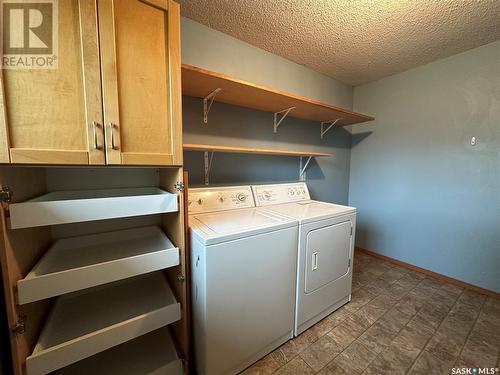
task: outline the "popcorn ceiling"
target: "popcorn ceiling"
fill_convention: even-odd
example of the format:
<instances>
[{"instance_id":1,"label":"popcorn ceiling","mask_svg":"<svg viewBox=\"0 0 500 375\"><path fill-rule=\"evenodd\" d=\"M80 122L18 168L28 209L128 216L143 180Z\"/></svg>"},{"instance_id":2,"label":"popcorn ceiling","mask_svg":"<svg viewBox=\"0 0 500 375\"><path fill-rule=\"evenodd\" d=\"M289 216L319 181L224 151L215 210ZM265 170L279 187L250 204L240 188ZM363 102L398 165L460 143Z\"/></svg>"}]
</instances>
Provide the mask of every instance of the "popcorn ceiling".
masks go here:
<instances>
[{"instance_id":1,"label":"popcorn ceiling","mask_svg":"<svg viewBox=\"0 0 500 375\"><path fill-rule=\"evenodd\" d=\"M264 0L180 0L182 15L253 45L325 74L345 83L353 85L363 84L500 39L500 0Z\"/></svg>"}]
</instances>

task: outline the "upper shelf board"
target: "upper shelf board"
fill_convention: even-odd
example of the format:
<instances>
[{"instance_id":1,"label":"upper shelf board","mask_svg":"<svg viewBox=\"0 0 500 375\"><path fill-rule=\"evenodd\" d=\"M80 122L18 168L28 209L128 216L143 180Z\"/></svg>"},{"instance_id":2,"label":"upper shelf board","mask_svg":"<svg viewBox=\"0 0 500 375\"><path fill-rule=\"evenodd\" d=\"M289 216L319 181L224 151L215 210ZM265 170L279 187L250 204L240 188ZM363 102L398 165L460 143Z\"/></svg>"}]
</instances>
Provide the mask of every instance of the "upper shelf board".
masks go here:
<instances>
[{"instance_id":1,"label":"upper shelf board","mask_svg":"<svg viewBox=\"0 0 500 375\"><path fill-rule=\"evenodd\" d=\"M343 126L375 120L373 117L312 100L307 98L262 86L189 65L182 64L182 95L204 98L218 88L222 89L215 96L215 101L273 113L282 111L291 107L295 107L287 116L319 122L332 122L340 118L336 125Z\"/></svg>"},{"instance_id":2,"label":"upper shelf board","mask_svg":"<svg viewBox=\"0 0 500 375\"><path fill-rule=\"evenodd\" d=\"M334 155L327 153L313 152L303 151L281 150L270 149L256 148L240 147L226 146L221 146L201 144L184 144L183 147L185 151L200 151L238 153L256 154L273 155L298 156L308 156L315 157L330 156Z\"/></svg>"}]
</instances>

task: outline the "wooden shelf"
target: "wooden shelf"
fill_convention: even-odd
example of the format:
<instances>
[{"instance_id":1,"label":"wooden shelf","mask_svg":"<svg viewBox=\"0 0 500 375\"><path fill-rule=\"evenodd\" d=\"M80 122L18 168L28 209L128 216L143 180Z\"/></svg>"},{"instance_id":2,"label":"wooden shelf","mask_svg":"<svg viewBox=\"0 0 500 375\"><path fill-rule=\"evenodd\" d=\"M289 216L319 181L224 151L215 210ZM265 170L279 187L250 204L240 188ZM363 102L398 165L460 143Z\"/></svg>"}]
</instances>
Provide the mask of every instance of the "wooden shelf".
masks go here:
<instances>
[{"instance_id":1,"label":"wooden shelf","mask_svg":"<svg viewBox=\"0 0 500 375\"><path fill-rule=\"evenodd\" d=\"M157 188L147 187L143 188L110 189L71 191L60 191L52 192L22 203L13 203L9 205L10 219L10 227L13 229L80 222L147 215L178 211L178 201L177 194L170 193Z\"/></svg>"},{"instance_id":2,"label":"wooden shelf","mask_svg":"<svg viewBox=\"0 0 500 375\"><path fill-rule=\"evenodd\" d=\"M333 154L329 153L312 152L304 151L280 150L271 149L255 148L241 147L225 146L221 146L201 144L184 144L183 147L185 151L212 151L216 152L239 153L255 154L274 155L297 156L307 156L316 157L333 156Z\"/></svg>"},{"instance_id":3,"label":"wooden shelf","mask_svg":"<svg viewBox=\"0 0 500 375\"><path fill-rule=\"evenodd\" d=\"M26 360L27 375L43 375L72 364L177 321L181 318L180 306L161 272L156 272L151 274L86 291L60 297L56 302L32 354Z\"/></svg>"},{"instance_id":4,"label":"wooden shelf","mask_svg":"<svg viewBox=\"0 0 500 375\"><path fill-rule=\"evenodd\" d=\"M175 266L179 264L179 249L173 245L160 228L153 226L68 238L57 241L53 245L25 278L17 282L18 298L18 303L23 304L72 292Z\"/></svg>"},{"instance_id":5,"label":"wooden shelf","mask_svg":"<svg viewBox=\"0 0 500 375\"><path fill-rule=\"evenodd\" d=\"M287 93L255 84L189 65L182 64L182 95L204 98L216 89L221 88L215 97L215 101L273 113L279 112L291 107L295 107L287 116L319 122L338 120L337 125L343 126L375 120L372 117L292 94Z\"/></svg>"},{"instance_id":6,"label":"wooden shelf","mask_svg":"<svg viewBox=\"0 0 500 375\"><path fill-rule=\"evenodd\" d=\"M166 327L165 327L142 336L66 367L56 372L56 375L120 375L155 374L182 375L182 362L178 357L174 344Z\"/></svg>"}]
</instances>

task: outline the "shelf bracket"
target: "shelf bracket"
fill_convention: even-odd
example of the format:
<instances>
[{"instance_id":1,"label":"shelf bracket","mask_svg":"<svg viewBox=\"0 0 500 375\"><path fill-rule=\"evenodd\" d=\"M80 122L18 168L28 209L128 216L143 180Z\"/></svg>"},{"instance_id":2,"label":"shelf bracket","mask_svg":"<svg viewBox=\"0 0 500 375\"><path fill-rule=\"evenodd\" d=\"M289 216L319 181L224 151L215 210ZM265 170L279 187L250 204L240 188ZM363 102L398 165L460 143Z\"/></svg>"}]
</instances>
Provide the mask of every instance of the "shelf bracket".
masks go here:
<instances>
[{"instance_id":1,"label":"shelf bracket","mask_svg":"<svg viewBox=\"0 0 500 375\"><path fill-rule=\"evenodd\" d=\"M214 153L213 151L210 152L206 151L204 153L204 184L208 186L210 182L209 180L210 178L210 172L211 170Z\"/></svg>"},{"instance_id":2,"label":"shelf bracket","mask_svg":"<svg viewBox=\"0 0 500 375\"><path fill-rule=\"evenodd\" d=\"M325 134L333 127L337 124L338 121L342 120L342 118L338 118L337 120L331 121L321 122L321 139L323 139ZM324 128L326 124L327 125L328 125L326 129Z\"/></svg>"},{"instance_id":3,"label":"shelf bracket","mask_svg":"<svg viewBox=\"0 0 500 375\"><path fill-rule=\"evenodd\" d=\"M301 156L300 158L299 175L299 180L301 181L305 181L306 179L306 170L312 158L312 156L308 156L304 164L304 157Z\"/></svg>"},{"instance_id":4,"label":"shelf bracket","mask_svg":"<svg viewBox=\"0 0 500 375\"><path fill-rule=\"evenodd\" d=\"M212 92L205 97L203 99L203 103L204 123L208 123L208 114L210 110L214 100L218 92L222 90L221 88L217 88Z\"/></svg>"},{"instance_id":5,"label":"shelf bracket","mask_svg":"<svg viewBox=\"0 0 500 375\"><path fill-rule=\"evenodd\" d=\"M297 107L291 107L278 112L275 112L274 115L274 133L277 133L277 130L278 128L282 122L284 120L291 110L295 109ZM280 116L281 114L281 118Z\"/></svg>"}]
</instances>

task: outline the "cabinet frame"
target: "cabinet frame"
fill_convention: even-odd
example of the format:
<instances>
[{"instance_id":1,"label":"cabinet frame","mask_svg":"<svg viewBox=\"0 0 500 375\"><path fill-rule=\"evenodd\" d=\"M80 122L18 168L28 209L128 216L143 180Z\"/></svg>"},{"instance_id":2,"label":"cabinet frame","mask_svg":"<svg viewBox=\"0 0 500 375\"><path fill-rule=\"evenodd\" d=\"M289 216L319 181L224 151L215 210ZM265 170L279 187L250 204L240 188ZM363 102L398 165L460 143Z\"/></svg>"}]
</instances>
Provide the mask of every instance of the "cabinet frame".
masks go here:
<instances>
[{"instance_id":1,"label":"cabinet frame","mask_svg":"<svg viewBox=\"0 0 500 375\"><path fill-rule=\"evenodd\" d=\"M49 226L33 227L21 229L11 229L9 223L9 202L2 202L0 209L0 262L3 278L3 283L9 330L14 375L26 375L26 358L31 355L49 315L54 299L45 299L21 305L17 302L17 282L25 277L43 256L60 234L54 234ZM159 178L158 187L178 196L178 211L161 214L159 224L166 235L179 250L179 264L160 271L165 274L174 295L181 306L181 320L168 326L176 342L178 352L183 361L185 374L189 373L189 357L190 339L189 326L190 322L189 273L189 256L185 243L187 195L181 187L183 183L183 170L179 167L165 167L159 169ZM11 203L23 202L40 195L47 193L46 167L42 166L31 167L3 166L0 170L0 188L9 187L13 193ZM70 237L75 235L71 232ZM109 167L99 167L105 169Z\"/></svg>"},{"instance_id":2,"label":"cabinet frame","mask_svg":"<svg viewBox=\"0 0 500 375\"><path fill-rule=\"evenodd\" d=\"M25 363L26 357L30 355L35 345L45 320L48 315L52 303L48 300L22 305L17 305L17 281L23 278L40 258L51 241L51 236L49 227L34 228L18 231L13 231L8 228L8 222L9 212L7 203L2 202L0 212L1 221L0 240L0 261L2 272L5 301L9 331L13 370L15 375L23 375L26 370ZM42 168L31 168L1 167L0 172L0 188L10 187L15 193L12 200L23 201L45 193L45 175Z\"/></svg>"}]
</instances>

